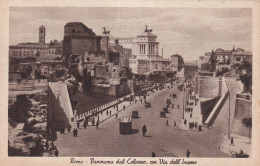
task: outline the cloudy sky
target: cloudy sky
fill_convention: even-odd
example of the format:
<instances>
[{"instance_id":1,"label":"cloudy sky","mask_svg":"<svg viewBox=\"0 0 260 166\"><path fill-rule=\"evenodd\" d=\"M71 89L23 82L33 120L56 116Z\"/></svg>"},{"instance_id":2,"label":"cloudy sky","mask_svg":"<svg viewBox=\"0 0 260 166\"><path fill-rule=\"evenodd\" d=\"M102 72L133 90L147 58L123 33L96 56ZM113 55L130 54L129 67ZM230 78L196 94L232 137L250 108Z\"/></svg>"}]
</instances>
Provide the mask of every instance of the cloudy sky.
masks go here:
<instances>
[{"instance_id":1,"label":"cloudy sky","mask_svg":"<svg viewBox=\"0 0 260 166\"><path fill-rule=\"evenodd\" d=\"M46 43L54 39L63 40L64 26L67 22L81 22L94 31L97 35L101 35L104 26L109 30L111 35L115 37L134 37L143 32L146 24L153 29L153 33L157 35L160 43L160 51L162 47L164 51L164 57L168 57L173 54L177 53L182 55L186 61L196 60L200 56L204 55L204 53L218 48L229 49L240 47L250 51L252 50L252 10L244 8L228 8L224 9L204 8L92 8L79 8L73 7L69 8L39 7L10 7L10 45L25 42L38 42L38 28L43 24L46 28Z\"/></svg>"}]
</instances>

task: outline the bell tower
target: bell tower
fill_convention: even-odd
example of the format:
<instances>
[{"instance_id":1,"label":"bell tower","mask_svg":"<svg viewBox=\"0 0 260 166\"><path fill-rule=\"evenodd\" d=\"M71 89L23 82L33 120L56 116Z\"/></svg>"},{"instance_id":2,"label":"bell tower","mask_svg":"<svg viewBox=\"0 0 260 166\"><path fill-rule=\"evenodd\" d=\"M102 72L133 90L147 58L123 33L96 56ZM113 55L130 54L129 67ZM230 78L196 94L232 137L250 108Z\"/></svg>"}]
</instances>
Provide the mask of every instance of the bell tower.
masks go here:
<instances>
[{"instance_id":1,"label":"bell tower","mask_svg":"<svg viewBox=\"0 0 260 166\"><path fill-rule=\"evenodd\" d=\"M39 31L39 44L44 45L45 43L45 27L44 26L40 26Z\"/></svg>"}]
</instances>

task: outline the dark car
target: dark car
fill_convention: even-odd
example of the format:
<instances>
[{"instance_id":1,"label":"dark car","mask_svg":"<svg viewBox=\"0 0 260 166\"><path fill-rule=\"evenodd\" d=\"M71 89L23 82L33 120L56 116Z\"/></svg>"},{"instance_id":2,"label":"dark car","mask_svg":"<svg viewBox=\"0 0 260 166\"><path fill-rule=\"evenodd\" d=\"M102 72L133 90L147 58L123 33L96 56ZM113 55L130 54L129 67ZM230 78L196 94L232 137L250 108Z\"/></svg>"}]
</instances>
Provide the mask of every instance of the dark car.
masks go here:
<instances>
[{"instance_id":1,"label":"dark car","mask_svg":"<svg viewBox=\"0 0 260 166\"><path fill-rule=\"evenodd\" d=\"M167 107L163 107L163 112L168 113L168 108Z\"/></svg>"},{"instance_id":2,"label":"dark car","mask_svg":"<svg viewBox=\"0 0 260 166\"><path fill-rule=\"evenodd\" d=\"M171 99L167 99L166 102L166 104L171 104Z\"/></svg>"},{"instance_id":3,"label":"dark car","mask_svg":"<svg viewBox=\"0 0 260 166\"><path fill-rule=\"evenodd\" d=\"M151 103L150 102L146 102L145 104L145 108L150 108L151 107Z\"/></svg>"},{"instance_id":4,"label":"dark car","mask_svg":"<svg viewBox=\"0 0 260 166\"><path fill-rule=\"evenodd\" d=\"M160 113L160 117L165 118L166 117L165 112L161 111Z\"/></svg>"},{"instance_id":5,"label":"dark car","mask_svg":"<svg viewBox=\"0 0 260 166\"><path fill-rule=\"evenodd\" d=\"M138 112L139 111L133 111L132 114L132 118L138 118L139 117Z\"/></svg>"}]
</instances>

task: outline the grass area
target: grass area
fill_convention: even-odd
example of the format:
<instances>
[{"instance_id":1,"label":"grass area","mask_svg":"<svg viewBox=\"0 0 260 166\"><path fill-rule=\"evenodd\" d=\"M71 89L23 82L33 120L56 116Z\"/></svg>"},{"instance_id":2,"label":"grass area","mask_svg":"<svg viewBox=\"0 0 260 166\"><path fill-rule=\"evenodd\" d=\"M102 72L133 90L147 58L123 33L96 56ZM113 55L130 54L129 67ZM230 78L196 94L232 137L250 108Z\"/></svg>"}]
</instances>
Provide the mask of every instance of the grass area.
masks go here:
<instances>
[{"instance_id":1,"label":"grass area","mask_svg":"<svg viewBox=\"0 0 260 166\"><path fill-rule=\"evenodd\" d=\"M77 110L77 114L83 113L88 111L92 109L105 104L112 101L117 99L117 97L102 95L97 94L87 95L85 93L77 91L75 95L71 96L72 100L71 100L72 102L76 101L77 102L77 106L74 108Z\"/></svg>"}]
</instances>

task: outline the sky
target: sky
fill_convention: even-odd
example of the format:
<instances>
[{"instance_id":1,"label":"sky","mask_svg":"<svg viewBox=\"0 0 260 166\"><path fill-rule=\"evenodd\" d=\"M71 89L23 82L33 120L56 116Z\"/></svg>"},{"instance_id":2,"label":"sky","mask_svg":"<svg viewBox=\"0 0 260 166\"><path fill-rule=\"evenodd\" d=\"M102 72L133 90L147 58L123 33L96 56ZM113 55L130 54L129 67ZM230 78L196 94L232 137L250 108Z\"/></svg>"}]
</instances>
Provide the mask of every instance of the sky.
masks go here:
<instances>
[{"instance_id":1,"label":"sky","mask_svg":"<svg viewBox=\"0 0 260 166\"><path fill-rule=\"evenodd\" d=\"M213 49L221 48L229 50L233 48L233 46L242 48L247 51L252 51L252 10L248 8L163 8L159 7L155 8L148 8L96 7L10 7L9 28L10 45L26 42L38 42L38 28L43 24L46 28L46 42L56 39L61 41L64 36L64 27L67 22L81 22L94 31L97 35L101 35L104 27L109 30L111 35L115 37L135 37L144 31L146 25L153 29L153 33L157 36L161 53L163 47L163 56L167 58L176 53L182 55L185 61L192 61L197 60L199 56L203 56L205 52L209 52Z\"/></svg>"}]
</instances>

